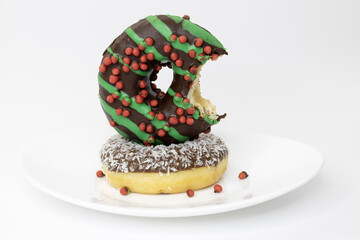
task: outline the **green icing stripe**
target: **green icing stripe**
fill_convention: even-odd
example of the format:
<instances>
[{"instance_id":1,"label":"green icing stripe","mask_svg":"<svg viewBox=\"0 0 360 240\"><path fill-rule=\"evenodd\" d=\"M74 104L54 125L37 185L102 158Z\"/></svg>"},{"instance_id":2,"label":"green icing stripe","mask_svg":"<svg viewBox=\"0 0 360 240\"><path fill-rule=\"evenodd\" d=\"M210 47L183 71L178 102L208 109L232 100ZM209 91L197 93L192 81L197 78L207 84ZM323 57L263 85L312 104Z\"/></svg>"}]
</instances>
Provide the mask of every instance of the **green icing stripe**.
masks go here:
<instances>
[{"instance_id":1,"label":"green icing stripe","mask_svg":"<svg viewBox=\"0 0 360 240\"><path fill-rule=\"evenodd\" d=\"M139 138L143 140L147 141L150 135L140 130L138 126L133 122L129 119L120 115L118 115L116 114L116 110L109 105L99 96L103 109L108 113L117 124L122 125L127 128L132 132ZM155 140L155 144L162 144L162 142L156 139Z\"/></svg>"},{"instance_id":2,"label":"green icing stripe","mask_svg":"<svg viewBox=\"0 0 360 240\"><path fill-rule=\"evenodd\" d=\"M175 42L169 37L173 34L170 28L156 16L148 16L146 18L151 25L167 39L171 43L174 48L184 51L187 54L189 50L193 50L197 53L195 54L203 53L203 49L201 47L197 47L194 45L189 44L188 42L184 43L180 43L178 38ZM197 56L197 59L203 64L210 58L207 54L203 57ZM205 58L202 61L201 58Z\"/></svg>"},{"instance_id":3,"label":"green icing stripe","mask_svg":"<svg viewBox=\"0 0 360 240\"><path fill-rule=\"evenodd\" d=\"M145 116L146 117L153 117L147 113L151 111L151 107L143 103L140 104L136 103L135 98L131 98L131 100L130 107L134 109ZM99 75L98 76L98 80L101 86L105 88L109 93L117 92L119 93L117 88L112 85L108 83ZM189 137L183 136L174 128L170 126L170 130L168 130L168 134L178 141L185 141L189 139ZM166 123L165 121L161 121L154 118L151 122L156 128L160 129L165 127ZM119 98L121 100L126 97L130 98L129 97L126 93L120 91ZM116 117L116 110L112 108L115 113ZM137 128L138 130L138 126L135 124ZM142 140L148 140L146 139L148 138L144 139ZM108 113L112 116L109 112Z\"/></svg>"},{"instance_id":4,"label":"green icing stripe","mask_svg":"<svg viewBox=\"0 0 360 240\"><path fill-rule=\"evenodd\" d=\"M209 43L210 44L220 48L224 48L220 41L211 34L211 33L197 25L191 22L190 20L184 19L180 17L171 15L167 15L167 17L171 18L173 20L177 23L179 23L182 21L183 21L182 26L183 29L188 31L193 35L202 38L204 41Z\"/></svg>"},{"instance_id":5,"label":"green icing stripe","mask_svg":"<svg viewBox=\"0 0 360 240\"><path fill-rule=\"evenodd\" d=\"M186 110L188 108L192 106L194 106L190 103L185 105L183 102L183 99L185 98L180 98L175 96L175 92L170 88L168 90L169 95L173 96L173 100L174 104L178 107L180 107ZM205 107L204 109L205 117L205 121L212 125L214 125L218 123L219 121L215 119L215 120L210 119L209 115L206 112ZM197 110L195 110L195 112L193 115L194 119L198 119L200 116L200 112Z\"/></svg>"},{"instance_id":6,"label":"green icing stripe","mask_svg":"<svg viewBox=\"0 0 360 240\"><path fill-rule=\"evenodd\" d=\"M119 129L117 128L114 129L122 136L126 138L129 138L129 136L125 133Z\"/></svg>"},{"instance_id":7,"label":"green icing stripe","mask_svg":"<svg viewBox=\"0 0 360 240\"><path fill-rule=\"evenodd\" d=\"M168 60L168 58L162 55L158 52L154 46L147 46L142 38L137 35L134 30L130 27L126 29L125 32L135 43L140 44L145 44L144 46L146 47L144 51L147 53L149 53L149 52L153 53L156 60L161 61Z\"/></svg>"},{"instance_id":8,"label":"green icing stripe","mask_svg":"<svg viewBox=\"0 0 360 240\"><path fill-rule=\"evenodd\" d=\"M185 105L183 102L183 99L185 98L180 98L175 96L175 92L170 88L168 90L169 95L173 96L173 100L174 104L178 107L180 107L186 110L188 108L192 106L194 106L190 103ZM193 118L196 119L198 119L200 115L199 111L197 110L196 109L194 115L193 113Z\"/></svg>"},{"instance_id":9,"label":"green icing stripe","mask_svg":"<svg viewBox=\"0 0 360 240\"><path fill-rule=\"evenodd\" d=\"M175 95L175 91L174 91L170 88L168 88L168 91L169 95L173 97L173 101L176 106L179 107L180 107L186 110L188 108L192 106L194 106L190 103L185 105L183 102L183 99L185 98L180 98L176 96Z\"/></svg>"},{"instance_id":10,"label":"green icing stripe","mask_svg":"<svg viewBox=\"0 0 360 240\"><path fill-rule=\"evenodd\" d=\"M157 51L157 49L153 46L146 46L145 50L143 50L147 53L151 52L152 53L153 53L156 60L161 61L169 60L169 58L168 58ZM126 33L135 43L140 44L144 43L144 39L143 39L137 35L133 29L129 27L125 31ZM187 74L193 81L196 77L196 74L191 74L188 70L184 70L179 67L177 67L172 61L172 68L174 72L180 75L184 75Z\"/></svg>"},{"instance_id":11,"label":"green icing stripe","mask_svg":"<svg viewBox=\"0 0 360 240\"><path fill-rule=\"evenodd\" d=\"M129 67L131 71L132 71L141 76L147 76L148 74L148 72L147 71L137 70L133 70L130 65L126 64L124 64L123 60L115 53L110 49L112 48L107 48L107 51L113 55L113 56L117 58L120 63L124 65Z\"/></svg>"},{"instance_id":12,"label":"green icing stripe","mask_svg":"<svg viewBox=\"0 0 360 240\"><path fill-rule=\"evenodd\" d=\"M165 15L175 21L177 23L179 23L184 19L178 16L170 15Z\"/></svg>"}]
</instances>

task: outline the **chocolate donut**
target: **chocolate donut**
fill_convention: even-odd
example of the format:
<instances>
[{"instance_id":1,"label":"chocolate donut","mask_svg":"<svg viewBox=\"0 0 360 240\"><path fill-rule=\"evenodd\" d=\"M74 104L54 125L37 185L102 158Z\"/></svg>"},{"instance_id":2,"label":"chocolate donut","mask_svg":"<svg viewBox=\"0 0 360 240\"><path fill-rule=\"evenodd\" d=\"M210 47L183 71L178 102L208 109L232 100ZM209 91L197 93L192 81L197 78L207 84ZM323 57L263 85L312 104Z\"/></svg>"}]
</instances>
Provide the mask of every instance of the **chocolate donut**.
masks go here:
<instances>
[{"instance_id":1,"label":"chocolate donut","mask_svg":"<svg viewBox=\"0 0 360 240\"><path fill-rule=\"evenodd\" d=\"M201 97L199 85L200 69L209 59L215 60L220 56L227 53L222 44L208 31L190 21L188 16L181 17L169 15L158 15L147 17L130 26L119 36L113 42L104 52L98 75L99 87L99 95L102 107L111 125L122 136L146 145L155 144L153 145L177 143L196 138L202 132L209 132L211 126L219 122L225 115L216 115L216 107L208 100ZM157 78L157 74L164 67L172 68L174 75L172 83L166 93L162 91L153 83Z\"/></svg>"}]
</instances>

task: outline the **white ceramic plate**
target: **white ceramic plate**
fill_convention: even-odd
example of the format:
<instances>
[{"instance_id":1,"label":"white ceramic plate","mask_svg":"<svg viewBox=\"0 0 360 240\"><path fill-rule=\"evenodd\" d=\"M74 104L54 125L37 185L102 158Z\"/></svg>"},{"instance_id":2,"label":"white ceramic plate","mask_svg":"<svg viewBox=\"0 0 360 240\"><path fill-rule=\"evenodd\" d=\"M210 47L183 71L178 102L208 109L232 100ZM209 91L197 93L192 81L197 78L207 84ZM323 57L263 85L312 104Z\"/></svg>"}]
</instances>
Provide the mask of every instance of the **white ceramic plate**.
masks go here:
<instances>
[{"instance_id":1,"label":"white ceramic plate","mask_svg":"<svg viewBox=\"0 0 360 240\"><path fill-rule=\"evenodd\" d=\"M108 184L104 178L96 178L96 171L100 169L99 150L101 146L114 132L110 129L99 131L87 131L80 130L58 133L40 137L25 145L21 155L20 164L27 179L44 192L63 200L80 206L111 213L137 216L160 217L176 217L212 214L244 208L270 200L297 188L307 182L315 176L323 164L323 158L320 152L305 144L283 138L261 135L236 135L223 133L217 135L222 137L228 145L230 150L228 168L219 183L223 186L223 192L215 194L212 186L195 192L195 197L189 198L186 193L176 194L148 195L131 193L126 196L120 195L119 191ZM238 174L243 170L248 171L249 177L244 180L238 180Z\"/></svg>"}]
</instances>

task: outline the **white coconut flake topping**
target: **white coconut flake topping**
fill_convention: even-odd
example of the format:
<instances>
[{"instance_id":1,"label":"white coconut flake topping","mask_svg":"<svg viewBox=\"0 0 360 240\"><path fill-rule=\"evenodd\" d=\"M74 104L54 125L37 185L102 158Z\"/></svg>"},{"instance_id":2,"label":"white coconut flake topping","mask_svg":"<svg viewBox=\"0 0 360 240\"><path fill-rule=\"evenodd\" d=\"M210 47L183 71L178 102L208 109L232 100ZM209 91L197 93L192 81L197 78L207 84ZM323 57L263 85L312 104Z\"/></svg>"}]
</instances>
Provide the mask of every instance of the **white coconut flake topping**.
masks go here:
<instances>
[{"instance_id":1,"label":"white coconut flake topping","mask_svg":"<svg viewBox=\"0 0 360 240\"><path fill-rule=\"evenodd\" d=\"M183 170L206 166L208 167L216 165L227 156L228 150L224 142L218 137L212 134L200 134L199 138L191 141L187 141L183 143L176 144L172 144L168 146L160 145L146 147L123 137L119 135L112 136L102 147L100 151L100 156L103 166L110 171L121 172L155 172L167 174L181 170Z\"/></svg>"}]
</instances>

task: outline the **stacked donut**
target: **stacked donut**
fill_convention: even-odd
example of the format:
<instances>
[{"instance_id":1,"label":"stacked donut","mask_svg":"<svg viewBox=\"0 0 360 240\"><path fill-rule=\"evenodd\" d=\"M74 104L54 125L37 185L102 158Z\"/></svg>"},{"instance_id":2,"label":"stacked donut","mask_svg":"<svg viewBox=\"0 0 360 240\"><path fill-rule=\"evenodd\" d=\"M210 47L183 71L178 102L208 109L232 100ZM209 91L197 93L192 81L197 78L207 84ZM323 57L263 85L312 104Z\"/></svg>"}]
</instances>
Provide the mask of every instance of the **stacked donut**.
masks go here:
<instances>
[{"instance_id":1,"label":"stacked donut","mask_svg":"<svg viewBox=\"0 0 360 240\"><path fill-rule=\"evenodd\" d=\"M192 144L197 144L207 138L203 136L199 137L199 133L209 133L211 126L219 122L225 115L216 114L216 107L208 100L201 97L199 85L199 72L201 68L209 59L215 60L220 56L227 53L222 44L207 30L191 22L188 16L181 17L169 15L159 15L147 17L129 27L119 36L112 43L104 52L98 75L100 103L110 124L122 137L117 136L116 144L109 144L100 151L103 166L109 182L116 187L126 186L132 191L150 193L185 191L191 187L195 190L209 185L218 180L226 169L227 161L227 148L220 140L212 135L208 135L207 147L191 147L192 151L200 151L200 156L187 158L190 163L181 167L181 158L177 158L183 150L174 146L185 146L187 140L193 140ZM172 68L174 75L170 87L164 92L154 84L158 73L164 67ZM149 146L154 146L150 149L143 151L153 151L157 147L161 150L158 155L147 155L147 161L160 166L165 166L166 170L149 167L135 167L115 168L110 166L123 166L136 163L132 166L144 166L144 155L141 160L137 153ZM189 183L196 178L189 178L189 171L184 175L179 174L188 171L199 170L200 177L207 175L206 180L193 184ZM131 156L124 157L123 140L131 145ZM215 155L208 147L213 146L210 140L216 140L221 148ZM159 180L149 178L152 174L166 171L167 175ZM148 186L145 184L141 174L146 174ZM180 162L173 162L174 158L179 159ZM206 155L209 159L202 157Z\"/></svg>"}]
</instances>

